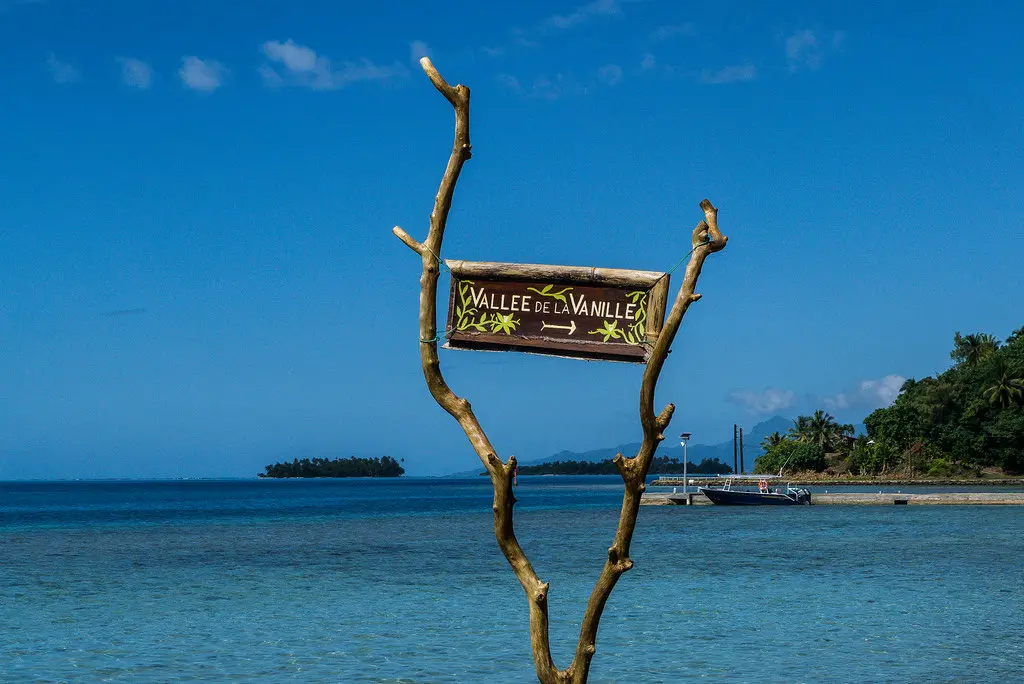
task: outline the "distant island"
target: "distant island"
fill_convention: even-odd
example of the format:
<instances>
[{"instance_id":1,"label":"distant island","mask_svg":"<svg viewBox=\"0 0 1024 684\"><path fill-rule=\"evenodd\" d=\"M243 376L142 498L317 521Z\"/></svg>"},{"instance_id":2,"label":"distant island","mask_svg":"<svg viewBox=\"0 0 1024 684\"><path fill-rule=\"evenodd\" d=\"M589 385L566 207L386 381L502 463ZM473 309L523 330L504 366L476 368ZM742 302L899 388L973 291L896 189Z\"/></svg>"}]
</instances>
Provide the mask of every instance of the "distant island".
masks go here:
<instances>
[{"instance_id":1,"label":"distant island","mask_svg":"<svg viewBox=\"0 0 1024 684\"><path fill-rule=\"evenodd\" d=\"M598 461L572 460L549 462L531 465L519 465L518 475L613 475L619 473L612 459ZM688 473L697 474L727 474L732 472L732 468L716 459L705 458L701 462L689 464L687 468ZM654 458L651 465L650 474L674 474L683 472L683 463L677 459L663 456Z\"/></svg>"},{"instance_id":2,"label":"distant island","mask_svg":"<svg viewBox=\"0 0 1024 684\"><path fill-rule=\"evenodd\" d=\"M283 462L265 466L265 472L257 475L261 478L334 478L357 477L397 477L406 473L400 462L389 456L378 458L363 458L351 457L346 459L338 458L334 459L314 458L295 459L291 462Z\"/></svg>"}]
</instances>

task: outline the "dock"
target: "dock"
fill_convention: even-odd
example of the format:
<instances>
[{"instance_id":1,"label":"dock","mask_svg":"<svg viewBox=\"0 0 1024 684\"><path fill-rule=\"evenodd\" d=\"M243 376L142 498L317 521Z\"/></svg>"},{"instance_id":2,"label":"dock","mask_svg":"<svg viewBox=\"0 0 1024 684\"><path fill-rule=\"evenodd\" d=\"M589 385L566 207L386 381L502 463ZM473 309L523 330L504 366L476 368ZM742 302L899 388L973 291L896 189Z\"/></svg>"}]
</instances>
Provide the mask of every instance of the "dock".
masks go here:
<instances>
[{"instance_id":1,"label":"dock","mask_svg":"<svg viewBox=\"0 0 1024 684\"><path fill-rule=\"evenodd\" d=\"M847 477L808 479L806 480L798 478L781 480L791 485L806 487L837 486L852 486L863 487L886 486L909 487L917 486L966 487L993 486L1008 487L1024 487L1024 478L1018 477L988 478L936 478L922 479L900 478L883 479L879 478L864 479ZM661 475L649 483L647 487L684 487L685 481L681 475ZM698 477L690 476L688 486L719 486L735 478L727 477ZM743 475L748 479L758 479L753 475Z\"/></svg>"},{"instance_id":2,"label":"dock","mask_svg":"<svg viewBox=\"0 0 1024 684\"><path fill-rule=\"evenodd\" d=\"M845 492L837 493L811 493L811 505L869 505L874 506L897 505L1024 505L1024 492L958 492L924 493L919 494L894 492L864 493ZM703 494L693 491L685 492L645 492L641 499L641 505L713 505Z\"/></svg>"}]
</instances>

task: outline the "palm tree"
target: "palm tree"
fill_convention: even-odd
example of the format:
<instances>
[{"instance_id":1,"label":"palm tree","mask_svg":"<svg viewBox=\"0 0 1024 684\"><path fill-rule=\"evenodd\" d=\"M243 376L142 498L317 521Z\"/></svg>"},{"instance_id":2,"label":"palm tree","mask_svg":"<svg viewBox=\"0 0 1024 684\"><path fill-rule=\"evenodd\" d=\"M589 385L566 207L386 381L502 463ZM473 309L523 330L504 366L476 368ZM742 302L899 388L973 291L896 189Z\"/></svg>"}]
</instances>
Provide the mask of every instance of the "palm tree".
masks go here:
<instances>
[{"instance_id":1,"label":"palm tree","mask_svg":"<svg viewBox=\"0 0 1024 684\"><path fill-rule=\"evenodd\" d=\"M999 349L1000 343L995 337L987 333L970 334L963 336L957 331L954 337L954 349L950 353L950 357L959 363L964 362L970 367Z\"/></svg>"},{"instance_id":2,"label":"palm tree","mask_svg":"<svg viewBox=\"0 0 1024 684\"><path fill-rule=\"evenodd\" d=\"M808 427L809 437L808 441L821 447L826 451L833 449L838 443L844 431L844 426L840 426L832 415L817 409L810 419Z\"/></svg>"},{"instance_id":3,"label":"palm tree","mask_svg":"<svg viewBox=\"0 0 1024 684\"><path fill-rule=\"evenodd\" d=\"M999 349L1001 345L1000 341L991 334L983 333L977 335L980 349L979 360L986 358Z\"/></svg>"},{"instance_id":4,"label":"palm tree","mask_svg":"<svg viewBox=\"0 0 1024 684\"><path fill-rule=\"evenodd\" d=\"M924 406L927 410L929 418L932 424L941 424L956 410L956 398L953 385L943 380L928 377L917 383L920 394L924 400Z\"/></svg>"},{"instance_id":5,"label":"palm tree","mask_svg":"<svg viewBox=\"0 0 1024 684\"><path fill-rule=\"evenodd\" d=\"M855 429L853 424L844 424L840 425L837 425L837 437L841 439L846 437L853 438Z\"/></svg>"},{"instance_id":6,"label":"palm tree","mask_svg":"<svg viewBox=\"0 0 1024 684\"><path fill-rule=\"evenodd\" d=\"M1020 378L1017 370L1004 365L996 384L984 390L983 395L990 403L1006 408L1024 399L1024 379Z\"/></svg>"},{"instance_id":7,"label":"palm tree","mask_svg":"<svg viewBox=\"0 0 1024 684\"><path fill-rule=\"evenodd\" d=\"M800 415L797 419L793 421L793 425L787 431L787 437L799 442L808 442L810 434L809 427L809 417Z\"/></svg>"},{"instance_id":8,"label":"palm tree","mask_svg":"<svg viewBox=\"0 0 1024 684\"><path fill-rule=\"evenodd\" d=\"M766 452L773 447L785 441L786 437L777 431L768 435L761 441L760 446L761 450Z\"/></svg>"}]
</instances>

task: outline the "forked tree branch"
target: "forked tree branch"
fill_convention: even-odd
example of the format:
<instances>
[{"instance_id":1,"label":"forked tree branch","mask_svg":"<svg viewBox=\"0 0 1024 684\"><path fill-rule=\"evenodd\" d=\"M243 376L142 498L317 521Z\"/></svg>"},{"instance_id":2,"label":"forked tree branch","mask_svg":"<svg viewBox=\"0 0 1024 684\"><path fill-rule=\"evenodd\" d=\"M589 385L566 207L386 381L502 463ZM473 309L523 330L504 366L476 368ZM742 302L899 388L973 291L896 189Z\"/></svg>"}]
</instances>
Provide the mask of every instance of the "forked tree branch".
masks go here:
<instances>
[{"instance_id":1,"label":"forked tree branch","mask_svg":"<svg viewBox=\"0 0 1024 684\"><path fill-rule=\"evenodd\" d=\"M492 505L495 537L501 550L513 569L529 601L531 645L538 678L543 682L560 681L550 653L547 600L548 585L539 579L515 536L513 521L513 507L515 503L512 487L516 462L513 456L505 464L499 459L467 400L456 395L448 386L441 373L437 349L436 306L439 259L447 219L451 206L455 186L463 165L471 156L469 129L470 89L463 85L450 86L437 71L429 59L425 57L420 60L421 66L436 88L453 105L456 120L454 145L436 197L426 240L420 244L399 227L392 229L396 236L421 256L423 261L419 314L419 328L421 364L427 385L436 402L457 420L490 476L494 493Z\"/></svg>"},{"instance_id":2,"label":"forked tree branch","mask_svg":"<svg viewBox=\"0 0 1024 684\"><path fill-rule=\"evenodd\" d=\"M619 578L634 566L629 553L645 483L654 455L675 410L674 404L669 404L656 416L654 412L654 399L657 383L667 355L689 305L702 297L694 291L704 262L709 255L724 248L728 238L719 232L717 224L717 209L705 198L700 204L705 216L692 233L693 250L677 296L652 350L644 371L640 392L640 419L643 432L641 447L635 457L627 458L618 453L614 460L625 484L619 523L613 543L608 550L608 557L588 601L573 662L568 669L573 682L586 682L595 650L598 627L606 602Z\"/></svg>"},{"instance_id":3,"label":"forked tree branch","mask_svg":"<svg viewBox=\"0 0 1024 684\"><path fill-rule=\"evenodd\" d=\"M492 506L496 541L515 573L527 597L529 607L531 646L538 679L544 684L581 683L587 681L591 661L595 651L598 624L608 598L619 577L633 566L629 551L645 480L654 454L675 409L671 403L656 417L653 404L656 384L669 349L688 306L701 297L693 292L706 256L725 247L727 239L717 229L717 211L707 199L700 203L706 217L693 232L693 255L687 267L679 293L654 346L644 372L640 395L640 416L644 437L639 453L630 459L617 454L615 461L625 485L619 525L606 562L588 602L575 655L568 669L558 670L552 660L549 638L548 585L539 579L515 536L513 521L514 496L512 490L516 460L511 456L506 464L499 459L467 400L454 394L442 377L437 350L436 307L441 247L456 184L462 167L471 155L469 131L469 89L463 85L450 86L425 56L419 63L436 88L453 106L456 120L454 145L436 197L426 240L420 243L399 227L393 229L394 234L422 258L419 322L421 364L428 389L439 405L457 420L490 476L494 493Z\"/></svg>"}]
</instances>

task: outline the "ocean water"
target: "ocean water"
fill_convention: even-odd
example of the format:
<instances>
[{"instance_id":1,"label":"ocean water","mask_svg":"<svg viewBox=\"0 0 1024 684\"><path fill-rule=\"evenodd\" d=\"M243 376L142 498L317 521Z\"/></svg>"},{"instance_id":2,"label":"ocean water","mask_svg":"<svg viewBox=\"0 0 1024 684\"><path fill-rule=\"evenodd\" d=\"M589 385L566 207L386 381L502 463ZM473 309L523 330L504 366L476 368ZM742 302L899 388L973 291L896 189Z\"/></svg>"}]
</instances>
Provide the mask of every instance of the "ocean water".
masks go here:
<instances>
[{"instance_id":1,"label":"ocean water","mask_svg":"<svg viewBox=\"0 0 1024 684\"><path fill-rule=\"evenodd\" d=\"M298 681L303 682L535 682L529 648L527 608L520 588L493 540L489 482L485 480L403 480L0 483L0 682ZM1024 507L851 507L825 506L765 508L643 507L631 552L637 566L621 579L605 609L592 670L591 682L674 682L686 679L729 682L961 682L1021 680L1024 667ZM587 597L602 563L617 520L622 485L613 477L521 478L517 492L517 534L542 578L550 582L553 652L560 667L568 664Z\"/></svg>"}]
</instances>

